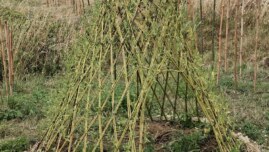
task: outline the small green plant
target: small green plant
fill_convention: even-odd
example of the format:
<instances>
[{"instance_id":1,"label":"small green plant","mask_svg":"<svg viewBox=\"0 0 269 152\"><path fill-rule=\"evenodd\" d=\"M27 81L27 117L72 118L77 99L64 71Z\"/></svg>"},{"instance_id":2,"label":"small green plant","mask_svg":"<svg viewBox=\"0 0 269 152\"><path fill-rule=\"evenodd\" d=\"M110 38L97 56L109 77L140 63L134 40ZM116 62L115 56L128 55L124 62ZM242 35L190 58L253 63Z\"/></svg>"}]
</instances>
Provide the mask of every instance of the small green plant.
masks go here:
<instances>
[{"instance_id":1,"label":"small green plant","mask_svg":"<svg viewBox=\"0 0 269 152\"><path fill-rule=\"evenodd\" d=\"M30 141L25 137L19 137L19 138L12 140L5 140L1 142L0 143L0 151L3 152L22 152L28 149L29 147Z\"/></svg>"},{"instance_id":2,"label":"small green plant","mask_svg":"<svg viewBox=\"0 0 269 152\"><path fill-rule=\"evenodd\" d=\"M147 145L146 143L145 150L143 151L148 152L154 152L154 148L153 144L148 143Z\"/></svg>"},{"instance_id":3,"label":"small green plant","mask_svg":"<svg viewBox=\"0 0 269 152\"><path fill-rule=\"evenodd\" d=\"M269 122L269 112L266 112L265 116L266 120L268 120Z\"/></svg>"},{"instance_id":4,"label":"small green plant","mask_svg":"<svg viewBox=\"0 0 269 152\"><path fill-rule=\"evenodd\" d=\"M3 111L0 111L0 121L3 120L9 120L17 118L22 118L23 117L23 113L22 115L21 111L19 111L12 109L7 109Z\"/></svg>"},{"instance_id":5,"label":"small green plant","mask_svg":"<svg viewBox=\"0 0 269 152\"><path fill-rule=\"evenodd\" d=\"M34 78L33 81L26 82L22 81L18 82L15 85L14 91L14 95L12 96L2 98L2 103L6 103L6 107L0 109L0 121L2 120L21 119L25 119L31 117L35 117L40 118L44 117L45 113L44 108L48 102L49 100L48 94L48 90L43 86L43 83L38 83L38 81L42 81L43 82L44 81L40 79L39 78L37 82Z\"/></svg>"},{"instance_id":6,"label":"small green plant","mask_svg":"<svg viewBox=\"0 0 269 152\"><path fill-rule=\"evenodd\" d=\"M242 131L250 138L255 141L261 142L261 140L262 134L260 130L261 130L258 126L252 123L249 122L245 122L247 123L244 123L242 127Z\"/></svg>"},{"instance_id":7,"label":"small green plant","mask_svg":"<svg viewBox=\"0 0 269 152\"><path fill-rule=\"evenodd\" d=\"M176 152L178 151L183 152L196 151L198 152L200 148L199 143L202 140L203 136L201 132L196 132L192 133L188 135L182 135L182 137L178 140L172 143L171 147L171 151L175 151Z\"/></svg>"}]
</instances>

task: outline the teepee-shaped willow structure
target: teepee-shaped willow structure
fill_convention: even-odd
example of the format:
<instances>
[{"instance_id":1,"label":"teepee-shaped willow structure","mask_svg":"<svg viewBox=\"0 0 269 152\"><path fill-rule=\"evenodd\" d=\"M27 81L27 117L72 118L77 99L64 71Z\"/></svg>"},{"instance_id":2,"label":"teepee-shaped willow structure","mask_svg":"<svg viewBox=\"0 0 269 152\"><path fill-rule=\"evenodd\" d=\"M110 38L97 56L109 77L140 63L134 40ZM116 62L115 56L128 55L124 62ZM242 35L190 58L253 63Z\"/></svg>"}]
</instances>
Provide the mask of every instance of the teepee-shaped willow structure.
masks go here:
<instances>
[{"instance_id":1,"label":"teepee-shaped willow structure","mask_svg":"<svg viewBox=\"0 0 269 152\"><path fill-rule=\"evenodd\" d=\"M79 60L73 75L71 84L64 99L61 103L52 123L38 147L39 151L116 151L144 151L144 146L145 140L147 115L152 118L150 104L159 105L155 112L159 112L162 117L167 120L169 115L173 115L175 119L182 110L177 107L185 107L180 105L182 98L178 96L178 84L180 80L185 81L186 85L193 93L200 109L211 124L221 151L230 151L234 145L232 139L227 138L228 134L224 123L218 118L217 110L214 109L214 103L210 98L197 63L198 59L198 52L195 47L194 30L192 23L188 21L185 13L183 4L179 5L177 0L105 0L100 2L94 2L97 8L98 14L92 21L94 25L90 30L91 36L83 48L84 55Z\"/></svg>"}]
</instances>

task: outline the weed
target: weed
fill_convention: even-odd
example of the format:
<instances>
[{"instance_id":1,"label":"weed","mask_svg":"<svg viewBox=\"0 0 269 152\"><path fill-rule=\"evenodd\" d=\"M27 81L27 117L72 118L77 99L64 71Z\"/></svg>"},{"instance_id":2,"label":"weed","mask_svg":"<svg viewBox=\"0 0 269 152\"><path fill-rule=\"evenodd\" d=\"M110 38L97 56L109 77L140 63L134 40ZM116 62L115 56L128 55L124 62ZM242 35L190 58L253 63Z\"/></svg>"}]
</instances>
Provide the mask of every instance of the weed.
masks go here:
<instances>
[{"instance_id":1,"label":"weed","mask_svg":"<svg viewBox=\"0 0 269 152\"><path fill-rule=\"evenodd\" d=\"M171 151L175 151L176 152L176 151L187 152L191 151L196 152L194 151L199 151L200 147L199 145L199 141L201 141L203 137L203 135L199 132L196 132L192 133L188 135L182 135L182 137L178 140L172 143L171 147Z\"/></svg>"},{"instance_id":2,"label":"weed","mask_svg":"<svg viewBox=\"0 0 269 152\"><path fill-rule=\"evenodd\" d=\"M244 133L250 138L253 140L260 142L261 142L262 133L260 128L256 125L252 123L248 122L245 122L242 127L243 128L241 128Z\"/></svg>"},{"instance_id":3,"label":"weed","mask_svg":"<svg viewBox=\"0 0 269 152\"><path fill-rule=\"evenodd\" d=\"M18 138L9 140L5 140L0 142L0 151L5 152L21 152L27 150L29 146L30 142L26 137L20 137Z\"/></svg>"},{"instance_id":4,"label":"weed","mask_svg":"<svg viewBox=\"0 0 269 152\"><path fill-rule=\"evenodd\" d=\"M13 96L7 97L2 98L2 103L6 103L6 107L0 109L0 121L2 120L21 119L25 119L31 117L36 117L39 119L43 117L44 117L44 108L47 103L48 103L49 99L48 94L48 90L38 81L45 81L45 79L38 79L32 78L32 80L25 83L24 81L20 81L16 83L14 91L15 91Z\"/></svg>"}]
</instances>

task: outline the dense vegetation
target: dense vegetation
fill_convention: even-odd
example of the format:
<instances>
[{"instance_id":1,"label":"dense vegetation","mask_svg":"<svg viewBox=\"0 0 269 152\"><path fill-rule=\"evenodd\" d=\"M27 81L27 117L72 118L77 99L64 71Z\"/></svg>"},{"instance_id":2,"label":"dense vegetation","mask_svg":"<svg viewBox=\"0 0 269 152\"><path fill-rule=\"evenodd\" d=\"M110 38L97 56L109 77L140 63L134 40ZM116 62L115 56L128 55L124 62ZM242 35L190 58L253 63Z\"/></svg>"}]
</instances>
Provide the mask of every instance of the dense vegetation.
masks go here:
<instances>
[{"instance_id":1,"label":"dense vegetation","mask_svg":"<svg viewBox=\"0 0 269 152\"><path fill-rule=\"evenodd\" d=\"M245 0L202 0L198 1L190 0L182 1L174 0L164 1L160 0L102 1L76 0L72 1L58 0L0 0L0 36L1 64L0 136L0 151L148 151L269 151L269 46L267 40L269 29L268 0L249 1Z\"/></svg>"}]
</instances>

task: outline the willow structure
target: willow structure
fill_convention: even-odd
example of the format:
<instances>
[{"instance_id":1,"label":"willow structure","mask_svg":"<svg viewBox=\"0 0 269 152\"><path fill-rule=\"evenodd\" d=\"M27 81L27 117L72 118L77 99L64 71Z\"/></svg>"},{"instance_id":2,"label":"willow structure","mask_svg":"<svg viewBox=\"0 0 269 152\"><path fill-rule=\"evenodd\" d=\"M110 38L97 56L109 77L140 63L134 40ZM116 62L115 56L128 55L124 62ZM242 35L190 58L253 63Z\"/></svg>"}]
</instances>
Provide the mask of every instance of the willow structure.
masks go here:
<instances>
[{"instance_id":1,"label":"willow structure","mask_svg":"<svg viewBox=\"0 0 269 152\"><path fill-rule=\"evenodd\" d=\"M224 119L218 116L219 110L215 109L215 103L204 81L202 72L199 68L199 53L195 46L195 26L188 20L186 6L177 4L178 0L163 1L159 0L134 0L130 1L124 0L107 0L96 4L98 15L92 19L93 26L88 31L91 35L82 46L82 54L74 70L69 87L64 98L60 104L53 120L42 140L38 146L37 151L107 151L144 151L147 132L146 123L156 115L161 115L161 120L169 120L172 114L174 119L179 119L178 115L184 112L184 97L179 96L179 81L184 82L194 96L203 115L207 118L213 129L220 151L226 152L231 151L234 145L233 140L229 136ZM152 105L157 105L153 111Z\"/></svg>"}]
</instances>

